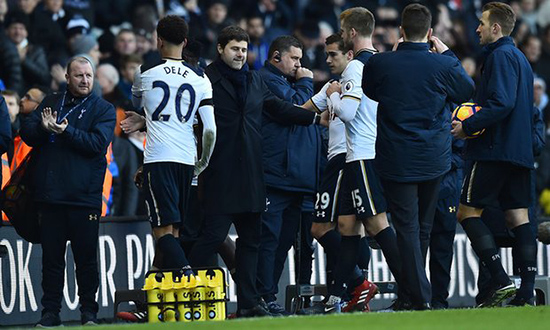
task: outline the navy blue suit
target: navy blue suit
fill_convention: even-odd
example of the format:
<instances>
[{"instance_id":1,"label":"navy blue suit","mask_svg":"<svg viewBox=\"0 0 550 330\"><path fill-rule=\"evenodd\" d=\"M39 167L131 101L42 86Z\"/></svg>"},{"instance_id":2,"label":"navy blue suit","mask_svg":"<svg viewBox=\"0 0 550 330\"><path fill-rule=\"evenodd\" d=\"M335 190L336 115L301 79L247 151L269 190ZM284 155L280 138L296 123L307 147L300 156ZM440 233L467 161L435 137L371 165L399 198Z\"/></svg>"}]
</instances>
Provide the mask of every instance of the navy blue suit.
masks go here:
<instances>
[{"instance_id":1,"label":"navy blue suit","mask_svg":"<svg viewBox=\"0 0 550 330\"><path fill-rule=\"evenodd\" d=\"M283 270L288 251L296 239L296 235L300 227L302 206L304 196L314 194L318 183L320 167L320 152L321 144L320 133L316 125L300 126L290 123L283 123L275 117L276 113L264 112L262 119L263 164L268 202L266 210L262 215L262 236L259 255L258 268L258 290L267 302L275 301L279 279ZM294 82L289 81L280 70L267 61L264 67L258 71L271 92L282 99L298 105L303 104L313 96L313 82L311 78L302 78ZM301 231L310 231L311 224Z\"/></svg>"},{"instance_id":2,"label":"navy blue suit","mask_svg":"<svg viewBox=\"0 0 550 330\"><path fill-rule=\"evenodd\" d=\"M424 269L427 250L434 217L441 177L451 169L451 156L450 113L453 103L459 104L469 100L474 91L474 84L452 52L448 51L443 54L430 53L428 43L402 42L395 52L377 54L371 57L364 67L362 86L365 93L369 98L378 101L376 155L375 164L383 185L397 236L397 241L403 264L403 283L399 283L408 295L414 308L421 308L431 301L431 288Z\"/></svg>"}]
</instances>

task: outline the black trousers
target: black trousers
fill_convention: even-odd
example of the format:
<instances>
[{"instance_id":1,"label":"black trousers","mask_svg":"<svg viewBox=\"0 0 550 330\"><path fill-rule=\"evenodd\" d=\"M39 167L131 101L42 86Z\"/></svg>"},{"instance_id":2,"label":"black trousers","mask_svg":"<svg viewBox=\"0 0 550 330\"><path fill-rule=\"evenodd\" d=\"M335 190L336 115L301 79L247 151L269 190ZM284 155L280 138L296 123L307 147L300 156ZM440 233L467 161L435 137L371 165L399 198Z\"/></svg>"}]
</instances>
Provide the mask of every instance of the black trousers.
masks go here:
<instances>
[{"instance_id":1,"label":"black trousers","mask_svg":"<svg viewBox=\"0 0 550 330\"><path fill-rule=\"evenodd\" d=\"M259 303L259 297L256 285L256 279L258 260L258 255L261 233L261 224L260 213L241 213L239 214L205 215L200 236L189 256L189 260L192 267L198 267L211 266L208 262L216 252L225 239L232 224L234 224L238 235L236 242L236 250L235 254L236 260L237 298L238 309L248 309L255 306Z\"/></svg>"},{"instance_id":2,"label":"black trousers","mask_svg":"<svg viewBox=\"0 0 550 330\"><path fill-rule=\"evenodd\" d=\"M438 196L441 177L427 181L407 183L382 180L382 184L385 192L393 225L396 231L398 246L402 262L403 283L399 283L410 296L410 300L414 304L430 303L432 298L431 287L425 271L425 262Z\"/></svg>"},{"instance_id":3,"label":"black trousers","mask_svg":"<svg viewBox=\"0 0 550 330\"><path fill-rule=\"evenodd\" d=\"M43 296L41 301L43 308L43 312L59 313L61 308L62 292L64 283L66 242L70 241L76 267L76 278L78 286L78 294L81 306L79 311L98 313L98 304L95 300L99 285L99 280L97 256L99 220L101 213L101 209L79 206L48 204L40 203L38 207L38 216L41 222L42 258L42 282Z\"/></svg>"},{"instance_id":4,"label":"black trousers","mask_svg":"<svg viewBox=\"0 0 550 330\"><path fill-rule=\"evenodd\" d=\"M439 200L437 206L432 230L430 240L430 276L432 291L432 307L439 309L442 308L448 308L448 304L447 299L449 295L448 288L451 278L451 268L453 256L454 239L456 231L457 221L456 213L458 208L459 193L458 191L447 198Z\"/></svg>"}]
</instances>

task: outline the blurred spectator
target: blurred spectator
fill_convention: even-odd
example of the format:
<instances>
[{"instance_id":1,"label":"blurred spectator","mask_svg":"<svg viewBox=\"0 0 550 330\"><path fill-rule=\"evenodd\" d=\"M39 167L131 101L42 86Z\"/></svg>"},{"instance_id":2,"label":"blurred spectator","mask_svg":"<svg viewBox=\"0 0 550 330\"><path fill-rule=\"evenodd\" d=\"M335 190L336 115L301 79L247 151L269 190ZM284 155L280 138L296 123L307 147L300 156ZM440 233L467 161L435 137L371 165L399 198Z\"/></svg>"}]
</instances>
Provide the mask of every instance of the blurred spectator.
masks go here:
<instances>
[{"instance_id":1,"label":"blurred spectator","mask_svg":"<svg viewBox=\"0 0 550 330\"><path fill-rule=\"evenodd\" d=\"M537 23L540 28L545 28L549 26L550 24L550 1L546 0L546 1L543 0L540 5L539 8L537 16Z\"/></svg>"},{"instance_id":2,"label":"blurred spectator","mask_svg":"<svg viewBox=\"0 0 550 330\"><path fill-rule=\"evenodd\" d=\"M0 80L5 87L5 88L16 91L21 90L23 83L20 58L16 47L8 38L4 33L0 33Z\"/></svg>"},{"instance_id":3,"label":"blurred spectator","mask_svg":"<svg viewBox=\"0 0 550 330\"><path fill-rule=\"evenodd\" d=\"M17 2L16 3L18 8L26 14L29 15L34 11L39 2L39 0L17 0Z\"/></svg>"},{"instance_id":4,"label":"blurred spectator","mask_svg":"<svg viewBox=\"0 0 550 330\"><path fill-rule=\"evenodd\" d=\"M542 111L543 117L547 111L550 111L548 108L549 98L546 92L546 85L545 81L541 78L535 76L534 83L534 105ZM547 140L547 143L550 143L550 140Z\"/></svg>"},{"instance_id":5,"label":"blurred spectator","mask_svg":"<svg viewBox=\"0 0 550 330\"><path fill-rule=\"evenodd\" d=\"M94 14L94 8L93 4L91 0L64 0L64 5L76 16L80 16L88 22L92 26L94 26L95 19ZM116 2L119 3L119 1Z\"/></svg>"},{"instance_id":6,"label":"blurred spectator","mask_svg":"<svg viewBox=\"0 0 550 330\"><path fill-rule=\"evenodd\" d=\"M465 57L461 62L462 65L467 74L475 81L476 81L477 75L477 64L475 60L471 57Z\"/></svg>"},{"instance_id":7,"label":"blurred spectator","mask_svg":"<svg viewBox=\"0 0 550 330\"><path fill-rule=\"evenodd\" d=\"M314 74L313 80L314 82L314 90L319 90L322 86L330 78L330 70L325 61L326 56L324 50L324 44L320 38L320 30L317 21L313 20L307 20L299 25L294 34L299 41L303 44L303 56L301 62L303 67L310 69Z\"/></svg>"},{"instance_id":8,"label":"blurred spectator","mask_svg":"<svg viewBox=\"0 0 550 330\"><path fill-rule=\"evenodd\" d=\"M216 43L219 32L224 28L232 24L232 20L227 18L228 4L227 0L210 0L208 4L206 11L202 16L198 16L192 17L189 26L189 38L194 39L203 44L203 57L211 61L217 57Z\"/></svg>"},{"instance_id":9,"label":"blurred spectator","mask_svg":"<svg viewBox=\"0 0 550 330\"><path fill-rule=\"evenodd\" d=\"M91 28L90 23L85 19L79 16L75 16L67 24L65 33L67 40L67 45L71 45L74 39L79 36L86 35L90 32Z\"/></svg>"},{"instance_id":10,"label":"blurred spectator","mask_svg":"<svg viewBox=\"0 0 550 330\"><path fill-rule=\"evenodd\" d=\"M537 17L536 4L537 6L536 0L521 0L520 4L521 12L519 15L521 17L521 21L528 26L531 33L536 34L537 32Z\"/></svg>"},{"instance_id":11,"label":"blurred spectator","mask_svg":"<svg viewBox=\"0 0 550 330\"><path fill-rule=\"evenodd\" d=\"M110 64L102 64L97 67L96 72L96 77L102 90L103 98L116 107L116 103L120 103L116 101L118 101L118 97L116 88L119 82L120 77L118 72L115 67ZM123 94L121 98L124 98Z\"/></svg>"},{"instance_id":12,"label":"blurred spectator","mask_svg":"<svg viewBox=\"0 0 550 330\"><path fill-rule=\"evenodd\" d=\"M145 199L143 192L138 190L134 183L134 175L139 167L143 164L143 155L145 132L135 132L125 137L116 137L113 141L113 155L116 160L119 172L119 176L113 179L113 202L111 211L113 216L126 216L143 215L147 214Z\"/></svg>"},{"instance_id":13,"label":"blurred spectator","mask_svg":"<svg viewBox=\"0 0 550 330\"><path fill-rule=\"evenodd\" d=\"M247 18L247 26L246 30L250 38L250 42L248 46L248 54L247 61L250 68L254 70L258 70L263 67L265 62L268 58L269 43L265 36L265 30L262 17L258 15L253 15Z\"/></svg>"},{"instance_id":14,"label":"blurred spectator","mask_svg":"<svg viewBox=\"0 0 550 330\"><path fill-rule=\"evenodd\" d=\"M333 31L340 31L340 23L339 16L342 11L346 9L351 7L350 1L340 0L321 0L319 1L310 1L309 6L306 7L304 11L304 17L317 17L321 21L325 22L330 25Z\"/></svg>"},{"instance_id":15,"label":"blurred spectator","mask_svg":"<svg viewBox=\"0 0 550 330\"><path fill-rule=\"evenodd\" d=\"M289 7L284 2L275 0L258 0L254 8L252 13L256 15L260 15L263 19L266 31L266 36L268 40L272 40L283 34L288 34L292 31L293 25L292 13Z\"/></svg>"},{"instance_id":16,"label":"blurred spectator","mask_svg":"<svg viewBox=\"0 0 550 330\"><path fill-rule=\"evenodd\" d=\"M151 33L146 30L142 28L140 29L134 30L134 33L136 37L136 53L139 55L143 56L152 50L153 50L153 48L152 33Z\"/></svg>"},{"instance_id":17,"label":"blurred spectator","mask_svg":"<svg viewBox=\"0 0 550 330\"><path fill-rule=\"evenodd\" d=\"M90 35L85 35L77 36L72 42L70 46L72 55L84 54L90 57L95 68L99 64L100 60L100 56L99 45L96 39L93 35L89 34Z\"/></svg>"},{"instance_id":18,"label":"blurred spectator","mask_svg":"<svg viewBox=\"0 0 550 330\"><path fill-rule=\"evenodd\" d=\"M17 92L9 90L5 90L1 92L0 93L4 98L7 106L10 119L11 124L12 122L12 127L17 118L17 116L19 113L20 107L19 102L20 104L20 98Z\"/></svg>"},{"instance_id":19,"label":"blurred spectator","mask_svg":"<svg viewBox=\"0 0 550 330\"><path fill-rule=\"evenodd\" d=\"M58 63L65 63L68 58L67 49L67 44L65 34L66 27L72 16L69 12L64 9L62 0L44 0L44 2L39 4L32 12L29 16L31 24L29 32L29 37L30 41L44 48L47 55L49 64Z\"/></svg>"},{"instance_id":20,"label":"blurred spectator","mask_svg":"<svg viewBox=\"0 0 550 330\"><path fill-rule=\"evenodd\" d=\"M6 18L6 32L8 37L17 48L21 65L23 84L18 92L22 94L32 86L36 84L41 85L49 85L51 80L46 54L42 47L32 44L28 39L28 34L29 20L27 15L20 11L16 11L9 14Z\"/></svg>"},{"instance_id":21,"label":"blurred spectator","mask_svg":"<svg viewBox=\"0 0 550 330\"><path fill-rule=\"evenodd\" d=\"M155 8L150 4L144 4L137 6L133 12L131 22L132 25L135 30L145 29L144 30L151 33L156 30L156 26L159 19L159 16L155 10Z\"/></svg>"},{"instance_id":22,"label":"blurred spectator","mask_svg":"<svg viewBox=\"0 0 550 330\"><path fill-rule=\"evenodd\" d=\"M143 62L141 56L134 54L130 54L122 57L120 63L120 70L121 78L118 84L118 87L128 100L131 100L131 88L134 79L134 75L136 71Z\"/></svg>"},{"instance_id":23,"label":"blurred spectator","mask_svg":"<svg viewBox=\"0 0 550 330\"><path fill-rule=\"evenodd\" d=\"M541 42L539 38L535 35L529 35L525 39L520 48L523 53L524 53L532 68L534 73L538 73L537 71L537 67L541 54Z\"/></svg>"},{"instance_id":24,"label":"blurred spectator","mask_svg":"<svg viewBox=\"0 0 550 330\"><path fill-rule=\"evenodd\" d=\"M132 30L126 29L121 29L116 36L114 44L114 50L111 56L101 61L101 63L108 63L112 65L120 71L121 60L122 56L126 55L135 54L137 49L136 36Z\"/></svg>"},{"instance_id":25,"label":"blurred spectator","mask_svg":"<svg viewBox=\"0 0 550 330\"><path fill-rule=\"evenodd\" d=\"M121 23L129 21L133 5L134 7L136 1L132 0L96 0L93 1L95 14L95 26L104 30L108 30L112 26L120 25Z\"/></svg>"},{"instance_id":26,"label":"blurred spectator","mask_svg":"<svg viewBox=\"0 0 550 330\"><path fill-rule=\"evenodd\" d=\"M542 46L542 50L541 55L539 60L538 71L538 75L543 78L545 82L550 83L550 24L544 28L541 36ZM548 0L547 3L550 3Z\"/></svg>"},{"instance_id":27,"label":"blurred spectator","mask_svg":"<svg viewBox=\"0 0 550 330\"><path fill-rule=\"evenodd\" d=\"M5 17L8 11L8 7L7 0L0 0L0 33L3 33Z\"/></svg>"}]
</instances>

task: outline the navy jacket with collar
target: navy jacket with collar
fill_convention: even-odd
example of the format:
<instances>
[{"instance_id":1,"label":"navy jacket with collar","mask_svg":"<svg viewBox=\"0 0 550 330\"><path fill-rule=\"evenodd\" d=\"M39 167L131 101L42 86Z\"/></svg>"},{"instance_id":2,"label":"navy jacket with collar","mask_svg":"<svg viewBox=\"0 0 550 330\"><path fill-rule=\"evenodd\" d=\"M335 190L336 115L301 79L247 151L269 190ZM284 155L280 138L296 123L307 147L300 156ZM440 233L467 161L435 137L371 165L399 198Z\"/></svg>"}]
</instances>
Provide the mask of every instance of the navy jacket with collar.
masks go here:
<instances>
[{"instance_id":1,"label":"navy jacket with collar","mask_svg":"<svg viewBox=\"0 0 550 330\"><path fill-rule=\"evenodd\" d=\"M266 186L287 191L299 191L309 193L315 193L319 175L320 159L320 134L316 125L304 126L295 125L291 123L283 123L270 112L264 111L262 118L263 160ZM260 75L272 93L284 100L299 105L306 103L313 95L313 80L309 78L302 78L294 83L289 82L281 71L266 61L265 66L259 70Z\"/></svg>"},{"instance_id":2,"label":"navy jacket with collar","mask_svg":"<svg viewBox=\"0 0 550 330\"><path fill-rule=\"evenodd\" d=\"M313 122L315 115L311 112L294 106L288 102L284 102L270 91L257 71L249 71L247 79L247 97L244 107L240 107L235 89L230 81L220 73L215 64L210 64L205 71L212 84L213 94L214 111L217 129L217 139L209 165L199 177L199 197L203 204L203 209L206 214L233 214L249 212L263 212L266 206L264 172L262 158L262 113L269 112L281 123L291 122L298 125L309 125Z\"/></svg>"},{"instance_id":3,"label":"navy jacket with collar","mask_svg":"<svg viewBox=\"0 0 550 330\"><path fill-rule=\"evenodd\" d=\"M484 48L481 76L477 88L474 100L483 108L473 116L463 121L463 128L467 136L484 128L485 132L478 137L467 141L465 159L476 161L503 161L512 163L523 167L534 168L534 160L532 144L533 120L533 75L531 67L524 55L515 46L511 37L503 37Z\"/></svg>"},{"instance_id":4,"label":"navy jacket with collar","mask_svg":"<svg viewBox=\"0 0 550 330\"><path fill-rule=\"evenodd\" d=\"M33 148L31 162L31 178L35 191L35 200L44 203L75 205L101 209L101 203L104 178L107 164L105 156L107 149L113 138L116 119L115 109L111 104L93 94L86 98L76 98L70 103L71 97L67 91L65 105L60 109L64 93L53 94L46 97L35 111L24 119L20 132L23 141ZM45 107L50 107L62 117L66 115L72 107L76 108L66 116L69 124L63 133L51 138L51 134L44 129L41 124L41 115Z\"/></svg>"},{"instance_id":5,"label":"navy jacket with collar","mask_svg":"<svg viewBox=\"0 0 550 330\"><path fill-rule=\"evenodd\" d=\"M378 102L376 154L375 162L378 174L384 179L397 182L418 182L433 179L447 173L451 167L451 127L450 123L452 103L460 104L469 100L474 92L474 83L461 66L460 62L450 50L440 54L430 52L428 43L420 43L402 42L395 51L373 55L366 63L363 74L362 88L368 97Z\"/></svg>"}]
</instances>

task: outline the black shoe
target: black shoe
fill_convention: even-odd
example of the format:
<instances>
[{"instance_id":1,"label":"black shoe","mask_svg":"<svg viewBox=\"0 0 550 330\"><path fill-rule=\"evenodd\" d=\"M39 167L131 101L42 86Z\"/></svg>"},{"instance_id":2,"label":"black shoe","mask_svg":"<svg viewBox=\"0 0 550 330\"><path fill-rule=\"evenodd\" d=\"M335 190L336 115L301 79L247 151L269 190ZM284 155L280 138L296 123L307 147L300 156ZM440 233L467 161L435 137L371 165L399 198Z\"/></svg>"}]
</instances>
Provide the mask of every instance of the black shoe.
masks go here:
<instances>
[{"instance_id":1,"label":"black shoe","mask_svg":"<svg viewBox=\"0 0 550 330\"><path fill-rule=\"evenodd\" d=\"M260 305L257 305L249 309L242 309L238 310L236 315L238 319L239 318L260 317L267 317L274 316L274 315L270 313L270 312Z\"/></svg>"},{"instance_id":2,"label":"black shoe","mask_svg":"<svg viewBox=\"0 0 550 330\"><path fill-rule=\"evenodd\" d=\"M328 314L337 314L342 312L342 304L343 303L339 302L332 304L328 304L328 302L323 302L325 303L316 303L311 306L312 307L302 309L297 312L298 315L307 315Z\"/></svg>"},{"instance_id":3,"label":"black shoe","mask_svg":"<svg viewBox=\"0 0 550 330\"><path fill-rule=\"evenodd\" d=\"M5 257L7 255L8 251L7 246L5 245L0 244L0 258Z\"/></svg>"},{"instance_id":4,"label":"black shoe","mask_svg":"<svg viewBox=\"0 0 550 330\"><path fill-rule=\"evenodd\" d=\"M412 310L418 311L431 310L432 308L430 303L424 303L420 304L413 304L412 306Z\"/></svg>"},{"instance_id":5,"label":"black shoe","mask_svg":"<svg viewBox=\"0 0 550 330\"><path fill-rule=\"evenodd\" d=\"M513 282L509 282L509 283L501 286L495 289L490 296L477 306L478 308L495 307L501 304L502 302L511 297L516 293L516 288Z\"/></svg>"},{"instance_id":6,"label":"black shoe","mask_svg":"<svg viewBox=\"0 0 550 330\"><path fill-rule=\"evenodd\" d=\"M520 297L516 296L510 301L505 305L508 307L513 307L530 306L534 306L535 304L534 297L527 299Z\"/></svg>"},{"instance_id":7,"label":"black shoe","mask_svg":"<svg viewBox=\"0 0 550 330\"><path fill-rule=\"evenodd\" d=\"M59 315L51 312L45 312L42 316L40 320L35 326L35 327L46 328L61 326L61 321Z\"/></svg>"},{"instance_id":8,"label":"black shoe","mask_svg":"<svg viewBox=\"0 0 550 330\"><path fill-rule=\"evenodd\" d=\"M411 302L408 301L403 299L397 298L397 299L393 301L392 305L391 305L385 310L383 310L387 312L398 311L404 311L413 310L413 306Z\"/></svg>"},{"instance_id":9,"label":"black shoe","mask_svg":"<svg viewBox=\"0 0 550 330\"><path fill-rule=\"evenodd\" d=\"M290 315L281 305L276 302L278 301L272 301L268 303L267 304L267 310L272 314L277 315L286 316Z\"/></svg>"},{"instance_id":10,"label":"black shoe","mask_svg":"<svg viewBox=\"0 0 550 330\"><path fill-rule=\"evenodd\" d=\"M96 314L91 312L83 312L81 315L81 324L87 326L99 325Z\"/></svg>"}]
</instances>

